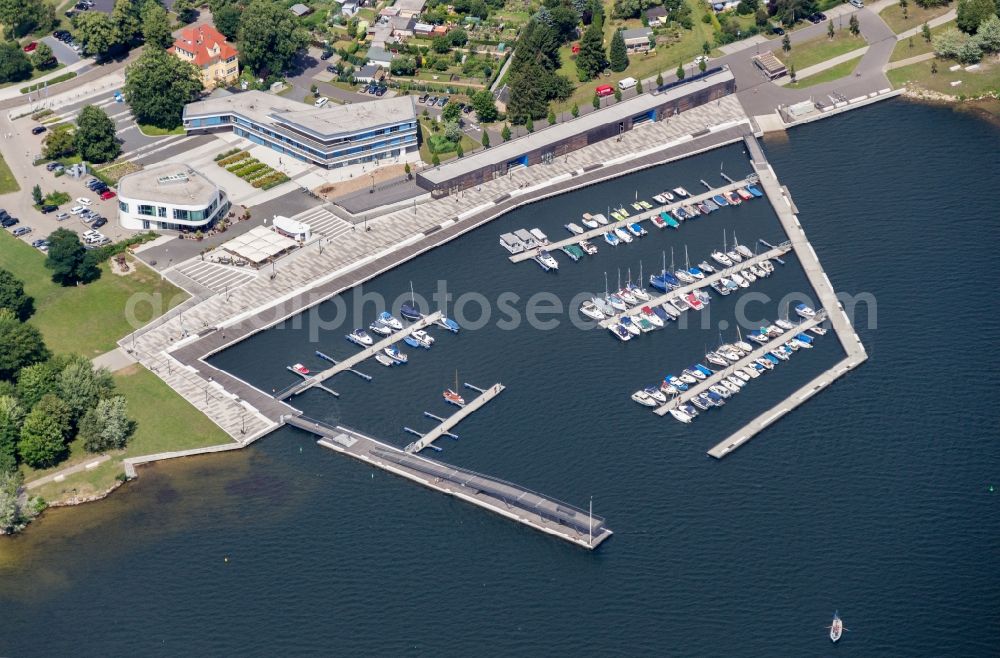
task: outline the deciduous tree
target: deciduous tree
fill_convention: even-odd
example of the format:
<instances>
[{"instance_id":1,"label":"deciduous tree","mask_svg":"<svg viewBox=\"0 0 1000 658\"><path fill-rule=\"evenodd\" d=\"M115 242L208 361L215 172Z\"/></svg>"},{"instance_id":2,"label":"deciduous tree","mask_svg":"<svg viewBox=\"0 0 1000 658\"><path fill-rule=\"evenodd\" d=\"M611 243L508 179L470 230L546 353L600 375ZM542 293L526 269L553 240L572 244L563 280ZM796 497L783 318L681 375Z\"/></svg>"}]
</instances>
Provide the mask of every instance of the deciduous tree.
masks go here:
<instances>
[{"instance_id":1,"label":"deciduous tree","mask_svg":"<svg viewBox=\"0 0 1000 658\"><path fill-rule=\"evenodd\" d=\"M24 407L30 409L47 394L57 393L59 389L59 377L63 364L62 360L57 357L21 368L17 375L16 395L19 401Z\"/></svg>"},{"instance_id":2,"label":"deciduous tree","mask_svg":"<svg viewBox=\"0 0 1000 658\"><path fill-rule=\"evenodd\" d=\"M148 2L143 6L141 18L142 32L146 43L148 47L168 48L174 41L171 31L171 25L165 9L157 2ZM215 21L218 27L218 16Z\"/></svg>"},{"instance_id":3,"label":"deciduous tree","mask_svg":"<svg viewBox=\"0 0 1000 658\"><path fill-rule=\"evenodd\" d=\"M37 69L41 70L51 68L57 64L54 60L52 48L46 43L40 42L36 47L35 51L31 55L31 64Z\"/></svg>"},{"instance_id":4,"label":"deciduous tree","mask_svg":"<svg viewBox=\"0 0 1000 658\"><path fill-rule=\"evenodd\" d=\"M981 22L976 35L977 42L984 51L989 52L996 52L1000 51L1000 17L996 16L992 16Z\"/></svg>"},{"instance_id":5,"label":"deciduous tree","mask_svg":"<svg viewBox=\"0 0 1000 658\"><path fill-rule=\"evenodd\" d=\"M42 468L51 466L62 460L67 453L65 438L69 428L65 406L59 399L52 396L46 396L28 413L23 422L18 444L18 452L22 461L34 468Z\"/></svg>"},{"instance_id":6,"label":"deciduous tree","mask_svg":"<svg viewBox=\"0 0 1000 658\"><path fill-rule=\"evenodd\" d=\"M857 36L860 31L860 25L859 20L856 13L852 13L849 22L849 30L852 35Z\"/></svg>"},{"instance_id":7,"label":"deciduous tree","mask_svg":"<svg viewBox=\"0 0 1000 658\"><path fill-rule=\"evenodd\" d=\"M956 25L959 29L968 34L974 34L981 23L991 16L995 16L997 11L997 6L994 0L959 0L957 7Z\"/></svg>"},{"instance_id":8,"label":"deciduous tree","mask_svg":"<svg viewBox=\"0 0 1000 658\"><path fill-rule=\"evenodd\" d=\"M24 80L30 77L32 73L32 67L31 63L17 42L10 42L0 43L0 83L10 82Z\"/></svg>"},{"instance_id":9,"label":"deciduous tree","mask_svg":"<svg viewBox=\"0 0 1000 658\"><path fill-rule=\"evenodd\" d=\"M93 259L84 249L76 233L60 227L49 236L49 249L45 265L53 271L52 277L53 281L65 286L74 285L78 283L88 283L99 278L100 272Z\"/></svg>"},{"instance_id":10,"label":"deciduous tree","mask_svg":"<svg viewBox=\"0 0 1000 658\"><path fill-rule=\"evenodd\" d=\"M24 417L24 411L17 399L12 396L0 396L0 473L8 472L16 468L17 445Z\"/></svg>"},{"instance_id":11,"label":"deciduous tree","mask_svg":"<svg viewBox=\"0 0 1000 658\"><path fill-rule=\"evenodd\" d=\"M471 99L471 103L478 117L480 122L487 123L495 121L498 115L495 101L491 92L486 88L475 93Z\"/></svg>"},{"instance_id":12,"label":"deciduous tree","mask_svg":"<svg viewBox=\"0 0 1000 658\"><path fill-rule=\"evenodd\" d=\"M85 52L92 55L103 56L125 45L118 40L118 34L110 15L103 12L89 11L77 16L76 23L78 38Z\"/></svg>"},{"instance_id":13,"label":"deciduous tree","mask_svg":"<svg viewBox=\"0 0 1000 658\"><path fill-rule=\"evenodd\" d=\"M55 159L71 155L75 153L76 147L75 140L72 129L66 124L52 128L48 133L43 141L43 154L46 158Z\"/></svg>"},{"instance_id":14,"label":"deciduous tree","mask_svg":"<svg viewBox=\"0 0 1000 658\"><path fill-rule=\"evenodd\" d=\"M139 59L126 70L126 82L124 88L124 96L139 123L148 124L167 129L175 128L181 124L184 105L196 99L202 87L197 69L191 64L158 49L145 49Z\"/></svg>"},{"instance_id":15,"label":"deciduous tree","mask_svg":"<svg viewBox=\"0 0 1000 658\"><path fill-rule=\"evenodd\" d=\"M0 309L8 309L22 322L28 319L34 312L34 299L25 293L23 283L8 270L0 269Z\"/></svg>"},{"instance_id":16,"label":"deciduous tree","mask_svg":"<svg viewBox=\"0 0 1000 658\"><path fill-rule=\"evenodd\" d=\"M66 403L72 414L72 418L74 422L81 418L87 410L96 407L99 401L109 397L114 391L114 383L109 371L103 368L95 369L90 361L78 356L71 359L59 374L57 384L60 398Z\"/></svg>"},{"instance_id":17,"label":"deciduous tree","mask_svg":"<svg viewBox=\"0 0 1000 658\"><path fill-rule=\"evenodd\" d=\"M77 150L85 160L94 163L103 163L114 159L121 153L121 147L116 137L116 128L114 123L103 110L95 106L87 105L80 112L77 117L77 128L75 134L75 142Z\"/></svg>"},{"instance_id":18,"label":"deciduous tree","mask_svg":"<svg viewBox=\"0 0 1000 658\"><path fill-rule=\"evenodd\" d=\"M49 357L49 352L45 345L41 335L37 328L30 324L21 322L10 309L0 309L0 380L9 380L23 367L43 361Z\"/></svg>"},{"instance_id":19,"label":"deciduous tree","mask_svg":"<svg viewBox=\"0 0 1000 658\"><path fill-rule=\"evenodd\" d=\"M135 423L127 415L126 397L118 395L101 400L96 406L87 412L81 421L79 435L83 441L85 449L90 452L103 452L126 447L128 441L135 429Z\"/></svg>"},{"instance_id":20,"label":"deciduous tree","mask_svg":"<svg viewBox=\"0 0 1000 658\"><path fill-rule=\"evenodd\" d=\"M213 12L213 17L216 27L223 35L232 40L237 38L238 33L241 22L242 12L239 6L235 4L226 4L217 11Z\"/></svg>"},{"instance_id":21,"label":"deciduous tree","mask_svg":"<svg viewBox=\"0 0 1000 658\"><path fill-rule=\"evenodd\" d=\"M278 74L290 67L297 54L306 47L308 40L306 33L297 24L285 4L272 2L268 0L254 0L243 12L239 33L240 57L246 66L259 75L269 73Z\"/></svg>"}]
</instances>

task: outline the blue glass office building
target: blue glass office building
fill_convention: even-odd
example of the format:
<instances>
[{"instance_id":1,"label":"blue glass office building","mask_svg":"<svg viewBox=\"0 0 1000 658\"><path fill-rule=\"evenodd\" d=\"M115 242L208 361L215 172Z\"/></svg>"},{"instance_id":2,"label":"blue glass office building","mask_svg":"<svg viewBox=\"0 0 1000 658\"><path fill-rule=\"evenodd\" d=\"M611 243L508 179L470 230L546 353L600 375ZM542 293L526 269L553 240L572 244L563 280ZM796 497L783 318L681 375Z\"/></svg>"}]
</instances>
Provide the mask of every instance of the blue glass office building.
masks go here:
<instances>
[{"instance_id":1,"label":"blue glass office building","mask_svg":"<svg viewBox=\"0 0 1000 658\"><path fill-rule=\"evenodd\" d=\"M184 109L183 124L188 134L230 131L255 143L265 145L283 154L330 169L394 158L418 149L418 125L412 97L403 96L347 105L328 104L318 108L260 91L247 91L188 104Z\"/></svg>"}]
</instances>

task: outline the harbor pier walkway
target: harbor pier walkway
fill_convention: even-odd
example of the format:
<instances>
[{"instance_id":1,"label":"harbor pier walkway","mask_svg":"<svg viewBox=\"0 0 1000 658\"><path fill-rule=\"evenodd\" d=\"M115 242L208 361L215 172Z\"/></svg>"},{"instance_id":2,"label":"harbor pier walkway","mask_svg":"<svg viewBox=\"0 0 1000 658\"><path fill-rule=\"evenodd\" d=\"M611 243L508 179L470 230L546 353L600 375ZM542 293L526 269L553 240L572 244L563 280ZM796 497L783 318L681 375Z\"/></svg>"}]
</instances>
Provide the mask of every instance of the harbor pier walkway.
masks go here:
<instances>
[{"instance_id":1,"label":"harbor pier walkway","mask_svg":"<svg viewBox=\"0 0 1000 658\"><path fill-rule=\"evenodd\" d=\"M386 347L400 341L407 336L434 323L444 315L438 311L428 315L381 340L376 342L354 354L339 361L329 368L310 376L304 376L303 380L277 393L274 398L282 401L299 394L315 386L321 386L323 382L337 374L354 369L355 366L379 353Z\"/></svg>"},{"instance_id":2,"label":"harbor pier walkway","mask_svg":"<svg viewBox=\"0 0 1000 658\"><path fill-rule=\"evenodd\" d=\"M440 424L425 434L417 441L406 446L405 453L417 453L429 446L441 436L450 434L450 430L465 418L501 393L505 388L502 384L497 383L484 390L476 388L481 391L479 396L462 406L456 413L443 420ZM468 384L464 385L469 388L475 388Z\"/></svg>"},{"instance_id":3,"label":"harbor pier walkway","mask_svg":"<svg viewBox=\"0 0 1000 658\"><path fill-rule=\"evenodd\" d=\"M665 212L669 212L683 206L695 204L717 195L726 193L755 183L751 178L732 182L720 187L714 188L704 193L691 195L680 200L663 205L654 205L651 209L640 211L632 210L627 212L635 213L622 220L616 220L612 217L608 218L609 222L594 229L585 230L582 234L576 234L569 238L553 242L546 245L531 248L510 256L509 261L516 263L531 259L538 255L541 250L553 251L562 247L577 244L581 241L601 237L606 233L617 228L623 228L630 224L648 220Z\"/></svg>"},{"instance_id":4,"label":"harbor pier walkway","mask_svg":"<svg viewBox=\"0 0 1000 658\"><path fill-rule=\"evenodd\" d=\"M299 416L284 416L281 420L285 423L319 436L318 444L445 494L450 495L530 527L590 550L594 549L613 534L605 525L604 519L584 510L509 482L416 455L343 427L332 427L311 419Z\"/></svg>"},{"instance_id":5,"label":"harbor pier walkway","mask_svg":"<svg viewBox=\"0 0 1000 658\"><path fill-rule=\"evenodd\" d=\"M772 205L786 233L812 287L818 295L821 306L846 354L845 358L782 401L753 420L709 450L708 455L720 459L751 439L759 432L807 400L837 379L867 360L867 353L819 261L817 254L807 238L797 216L797 210L787 189L781 185L756 139L748 135L744 139L761 187ZM809 324L803 323L801 327L806 328Z\"/></svg>"},{"instance_id":6,"label":"harbor pier walkway","mask_svg":"<svg viewBox=\"0 0 1000 658\"><path fill-rule=\"evenodd\" d=\"M643 308L660 305L671 299L679 297L708 286L717 281L734 273L739 272L748 267L766 260L782 256L791 250L790 243L785 242L763 253L721 270L693 283L678 288L656 297L647 302L642 302L626 310L603 320L599 323L603 328L607 328L619 322L622 317L635 316L641 313Z\"/></svg>"}]
</instances>

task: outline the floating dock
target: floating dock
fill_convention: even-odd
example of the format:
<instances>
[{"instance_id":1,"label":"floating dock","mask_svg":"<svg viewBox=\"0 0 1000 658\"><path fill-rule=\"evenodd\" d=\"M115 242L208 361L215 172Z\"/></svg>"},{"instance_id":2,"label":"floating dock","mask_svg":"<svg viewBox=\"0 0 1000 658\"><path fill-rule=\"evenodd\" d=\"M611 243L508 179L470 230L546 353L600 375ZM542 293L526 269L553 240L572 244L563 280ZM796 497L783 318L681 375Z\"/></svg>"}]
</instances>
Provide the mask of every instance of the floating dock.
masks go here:
<instances>
[{"instance_id":1,"label":"floating dock","mask_svg":"<svg viewBox=\"0 0 1000 658\"><path fill-rule=\"evenodd\" d=\"M609 218L609 223L594 229L590 229L566 239L553 242L543 246L532 248L510 256L511 262L517 263L534 258L543 249L551 252L565 246L577 244L581 241L599 237L608 232L635 223L647 220L664 212L669 212L681 206L695 204L718 194L722 194L754 183L750 178L717 188L711 188L708 192L690 196L662 206L655 206L651 209L636 213L620 221Z\"/></svg>"},{"instance_id":2,"label":"floating dock","mask_svg":"<svg viewBox=\"0 0 1000 658\"><path fill-rule=\"evenodd\" d=\"M506 388L498 382L486 389L481 389L466 383L467 388L480 391L480 395L465 404L454 414L443 420L434 428L421 436L419 440L406 446L405 453L417 453L428 447L434 447L432 443L443 435L453 438L458 438L448 432L462 420L501 393Z\"/></svg>"},{"instance_id":3,"label":"floating dock","mask_svg":"<svg viewBox=\"0 0 1000 658\"><path fill-rule=\"evenodd\" d=\"M603 320L599 323L601 327L607 328L618 322L622 317L639 315L644 307L651 307L660 305L669 300L706 287L726 276L768 259L775 258L784 254L792 249L791 244L786 242L764 253L745 260L738 264L705 276L705 278L653 298L647 302L642 302L637 305Z\"/></svg>"},{"instance_id":4,"label":"floating dock","mask_svg":"<svg viewBox=\"0 0 1000 658\"><path fill-rule=\"evenodd\" d=\"M582 509L509 482L406 452L388 444L343 427L331 427L317 421L299 416L283 416L281 421L319 436L318 444L445 494L450 495L537 530L590 550L595 549L614 533L606 527L604 519Z\"/></svg>"},{"instance_id":5,"label":"floating dock","mask_svg":"<svg viewBox=\"0 0 1000 658\"><path fill-rule=\"evenodd\" d=\"M400 341L405 337L436 322L443 314L439 311L428 315L385 338L337 362L331 367L313 375L303 376L303 381L295 384L277 393L274 397L279 400L286 400L324 382L335 375L345 371L354 371L354 367L365 360L379 353L386 347ZM329 361L334 361L330 357L317 353L322 358ZM364 378L368 375L357 373Z\"/></svg>"},{"instance_id":6,"label":"floating dock","mask_svg":"<svg viewBox=\"0 0 1000 658\"><path fill-rule=\"evenodd\" d=\"M673 409L695 397L728 376L734 374L735 370L748 366L756 359L794 339L796 335L804 332L826 320L820 314L813 318L798 324L794 330L788 330L781 335L756 348L738 361L734 362L693 385L689 386L688 390L683 391L664 404L653 410L657 414L663 416Z\"/></svg>"},{"instance_id":7,"label":"floating dock","mask_svg":"<svg viewBox=\"0 0 1000 658\"><path fill-rule=\"evenodd\" d=\"M758 433L867 359L867 353L836 295L831 283L823 268L796 215L797 210L787 189L781 186L773 169L767 161L757 140L751 135L745 135L744 140L753 165L759 179L759 185L772 205L786 233L811 285L819 297L822 308L846 354L846 358L814 379L781 402L759 416L708 451L709 456L720 459L746 443Z\"/></svg>"}]
</instances>

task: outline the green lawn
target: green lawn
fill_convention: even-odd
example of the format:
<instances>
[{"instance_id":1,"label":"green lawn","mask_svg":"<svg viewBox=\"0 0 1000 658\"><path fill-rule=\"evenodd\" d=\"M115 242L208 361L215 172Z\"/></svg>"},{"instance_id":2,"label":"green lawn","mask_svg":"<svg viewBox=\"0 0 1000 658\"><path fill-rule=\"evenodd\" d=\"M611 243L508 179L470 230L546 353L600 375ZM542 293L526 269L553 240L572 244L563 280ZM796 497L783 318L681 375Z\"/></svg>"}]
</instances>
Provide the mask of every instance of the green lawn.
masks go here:
<instances>
[{"instance_id":1,"label":"green lawn","mask_svg":"<svg viewBox=\"0 0 1000 658\"><path fill-rule=\"evenodd\" d=\"M919 28L922 24L947 12L955 6L948 5L925 8L911 2L907 8L907 18L903 19L903 12L899 4L894 4L881 11L879 15L894 33L898 34L914 28Z\"/></svg>"},{"instance_id":2,"label":"green lawn","mask_svg":"<svg viewBox=\"0 0 1000 658\"><path fill-rule=\"evenodd\" d=\"M42 88L43 86L50 87L64 81L72 79L78 76L76 72L70 71L57 76L51 79L20 88L20 92L23 94L36 91ZM61 64L55 68L40 72L46 74L63 67ZM36 74L32 79L39 77Z\"/></svg>"},{"instance_id":3,"label":"green lawn","mask_svg":"<svg viewBox=\"0 0 1000 658\"><path fill-rule=\"evenodd\" d=\"M20 191L20 188L11 170L1 155L0 156L0 194L3 194Z\"/></svg>"},{"instance_id":4,"label":"green lawn","mask_svg":"<svg viewBox=\"0 0 1000 658\"><path fill-rule=\"evenodd\" d=\"M180 135L186 134L183 126L178 126L172 129L166 129L151 125L145 124L138 124L139 129L144 135L149 136Z\"/></svg>"},{"instance_id":5,"label":"green lawn","mask_svg":"<svg viewBox=\"0 0 1000 658\"><path fill-rule=\"evenodd\" d=\"M899 61L911 57L927 53L933 52L933 43L927 41L919 34L912 37L898 41L890 57L890 62ZM947 29L956 26L955 20L949 22L931 29L932 37ZM912 38L912 47L909 45Z\"/></svg>"},{"instance_id":6,"label":"green lawn","mask_svg":"<svg viewBox=\"0 0 1000 658\"><path fill-rule=\"evenodd\" d=\"M420 122L421 134L421 142L419 151L422 160L428 164L432 162L433 155L430 149L429 142L429 138L432 134L430 130L427 126L429 120L422 119ZM474 150L482 146L463 133L460 143L466 156ZM457 157L457 152L438 153L439 161L444 162Z\"/></svg>"},{"instance_id":7,"label":"green lawn","mask_svg":"<svg viewBox=\"0 0 1000 658\"><path fill-rule=\"evenodd\" d=\"M776 53L788 67L793 64L798 71L868 45L862 36L854 36L845 28L835 33L835 38L829 39L826 35L798 44L793 44L792 49L787 53L780 51Z\"/></svg>"},{"instance_id":8,"label":"green lawn","mask_svg":"<svg viewBox=\"0 0 1000 658\"><path fill-rule=\"evenodd\" d=\"M63 287L51 282L51 271L45 268L43 254L5 231L0 236L0 263L25 283L26 292L34 297L36 312L30 321L40 329L47 344L53 352L62 353L75 352L90 358L115 348L117 341L133 330L125 315L127 302L134 295L143 295L135 309L136 320L145 323L186 299L187 295L144 265L131 261L133 272L125 277L111 273L107 265L102 265L102 275L99 280L85 286Z\"/></svg>"},{"instance_id":9,"label":"green lawn","mask_svg":"<svg viewBox=\"0 0 1000 658\"><path fill-rule=\"evenodd\" d=\"M805 88L832 81L845 77L851 74L862 58L863 57L859 57L843 62L823 71L805 78L798 79L795 83L791 83L785 86L792 88Z\"/></svg>"},{"instance_id":10,"label":"green lawn","mask_svg":"<svg viewBox=\"0 0 1000 658\"><path fill-rule=\"evenodd\" d=\"M128 414L136 423L136 430L126 450L112 452L112 458L94 469L68 475L63 482L51 482L31 492L51 502L77 495L88 495L107 490L123 471L122 462L124 458L227 443L232 439L204 415L152 373L136 364L116 373L114 377L117 388L128 399ZM55 467L37 470L22 466L26 482L77 464L91 461L98 456L84 451L80 441L74 441L70 446L70 457Z\"/></svg>"},{"instance_id":11,"label":"green lawn","mask_svg":"<svg viewBox=\"0 0 1000 658\"><path fill-rule=\"evenodd\" d=\"M954 62L946 60L937 61L938 73L931 74L932 59L888 71L887 76L893 86L897 88L908 84L917 87L956 97L974 98L990 93L1000 93L1000 63L984 63L979 71L961 71L951 72L947 70ZM960 80L962 84L952 88L950 82Z\"/></svg>"}]
</instances>

